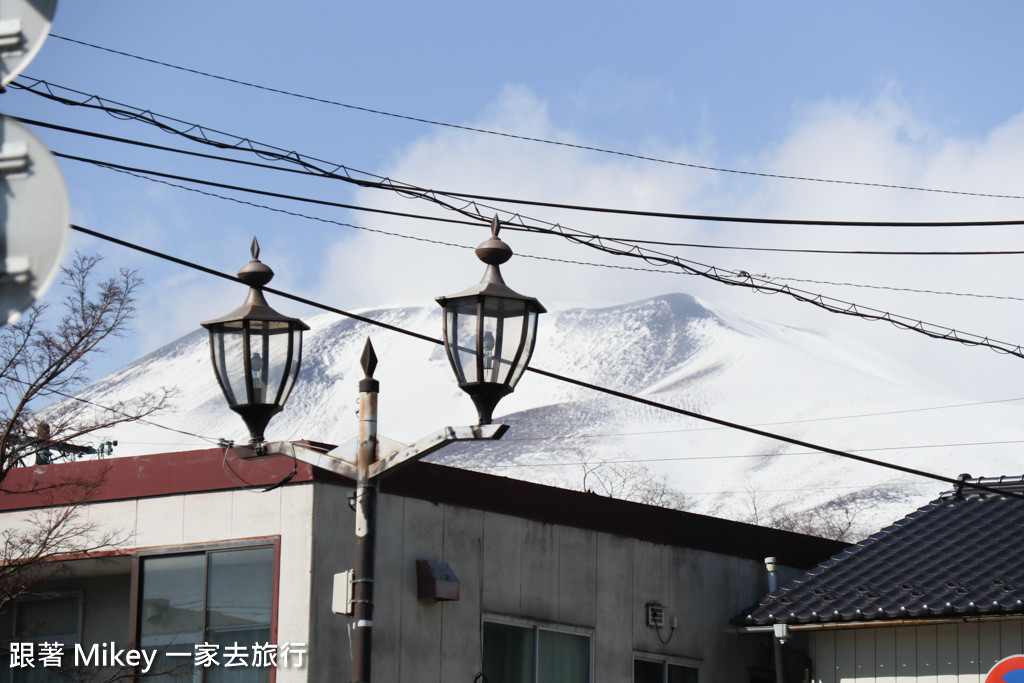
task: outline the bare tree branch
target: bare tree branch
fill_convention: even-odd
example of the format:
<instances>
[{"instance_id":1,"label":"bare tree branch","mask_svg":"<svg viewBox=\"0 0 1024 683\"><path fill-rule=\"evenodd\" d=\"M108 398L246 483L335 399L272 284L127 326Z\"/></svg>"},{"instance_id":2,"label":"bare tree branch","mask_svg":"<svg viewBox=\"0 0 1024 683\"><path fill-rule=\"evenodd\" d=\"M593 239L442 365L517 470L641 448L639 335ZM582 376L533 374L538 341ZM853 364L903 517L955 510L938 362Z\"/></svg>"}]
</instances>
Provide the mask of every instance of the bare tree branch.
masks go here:
<instances>
[{"instance_id":1,"label":"bare tree branch","mask_svg":"<svg viewBox=\"0 0 1024 683\"><path fill-rule=\"evenodd\" d=\"M670 485L668 475L664 473L659 475L641 463L596 461L579 449L573 448L583 472L581 482L565 477L560 483L567 488L603 495L609 497L679 510L685 510L692 506L681 490Z\"/></svg>"},{"instance_id":2,"label":"bare tree branch","mask_svg":"<svg viewBox=\"0 0 1024 683\"><path fill-rule=\"evenodd\" d=\"M17 324L0 328L0 490L7 473L15 467L34 463L37 454L46 453L48 459L68 459L80 454L82 450L64 446L87 434L146 417L166 407L173 392L162 388L111 406L99 407L67 399L39 409L38 404L56 396L68 397L85 383L90 356L103 351L102 344L108 339L126 334L135 312L135 294L143 282L134 270L122 269L117 276L97 282L96 270L101 258L76 253L70 265L63 268L63 285L67 293L62 303L62 316L51 327L44 325L49 313L47 304L38 305L29 310Z\"/></svg>"}]
</instances>

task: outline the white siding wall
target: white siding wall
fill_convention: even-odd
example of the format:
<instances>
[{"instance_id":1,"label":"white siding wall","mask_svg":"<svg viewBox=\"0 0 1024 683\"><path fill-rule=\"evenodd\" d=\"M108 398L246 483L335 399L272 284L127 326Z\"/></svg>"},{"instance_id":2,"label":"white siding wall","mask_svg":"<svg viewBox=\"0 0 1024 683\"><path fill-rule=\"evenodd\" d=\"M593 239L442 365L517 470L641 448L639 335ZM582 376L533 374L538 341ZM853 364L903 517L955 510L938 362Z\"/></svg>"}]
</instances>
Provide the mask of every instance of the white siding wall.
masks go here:
<instances>
[{"instance_id":1,"label":"white siding wall","mask_svg":"<svg viewBox=\"0 0 1024 683\"><path fill-rule=\"evenodd\" d=\"M811 653L815 669L814 681L818 683L910 683L983 683L985 675L996 662L1008 656L1024 653L1024 621L1005 620L998 622L970 623L880 628L846 629L814 633L811 637Z\"/></svg>"},{"instance_id":2,"label":"white siding wall","mask_svg":"<svg viewBox=\"0 0 1024 683\"><path fill-rule=\"evenodd\" d=\"M83 514L100 528L113 530L127 541L121 547L134 549L157 548L276 536L280 536L280 588L278 598L278 642L309 643L310 573L313 486L283 487L267 493L253 493L242 490L151 498L91 504L83 508ZM12 512L0 514L0 528L17 528L32 513ZM278 683L292 683L306 680L306 671L280 669L277 676ZM127 601L121 617L127 623Z\"/></svg>"}]
</instances>

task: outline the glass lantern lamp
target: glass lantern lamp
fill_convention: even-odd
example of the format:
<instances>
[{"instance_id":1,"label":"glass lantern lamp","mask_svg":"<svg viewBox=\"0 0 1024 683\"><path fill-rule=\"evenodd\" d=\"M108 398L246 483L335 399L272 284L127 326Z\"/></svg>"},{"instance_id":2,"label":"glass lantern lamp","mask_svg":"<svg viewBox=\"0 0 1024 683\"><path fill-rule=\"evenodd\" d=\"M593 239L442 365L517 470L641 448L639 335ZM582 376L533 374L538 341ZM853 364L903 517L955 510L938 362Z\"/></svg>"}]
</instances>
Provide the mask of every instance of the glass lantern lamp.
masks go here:
<instances>
[{"instance_id":1,"label":"glass lantern lamp","mask_svg":"<svg viewBox=\"0 0 1024 683\"><path fill-rule=\"evenodd\" d=\"M511 258L513 250L498 237L500 225L496 215L491 224L492 235L475 250L477 257L486 264L485 275L479 283L461 293L436 298L444 310L444 344L460 388L470 395L477 409L480 425L491 424L493 411L499 400L512 391L526 369L534 349L537 331L537 317L546 310L537 299L517 293L506 285L500 273L500 266Z\"/></svg>"},{"instance_id":2,"label":"glass lantern lamp","mask_svg":"<svg viewBox=\"0 0 1024 683\"><path fill-rule=\"evenodd\" d=\"M211 358L216 376L230 408L242 417L250 433L250 446L255 447L264 442L264 431L271 418L282 409L296 381L301 361L302 332L310 328L300 320L280 314L269 306L261 288L272 279L274 272L259 260L259 246L255 237L251 246L252 260L239 270L238 277L251 288L243 305L225 316L201 323L209 332Z\"/></svg>"}]
</instances>

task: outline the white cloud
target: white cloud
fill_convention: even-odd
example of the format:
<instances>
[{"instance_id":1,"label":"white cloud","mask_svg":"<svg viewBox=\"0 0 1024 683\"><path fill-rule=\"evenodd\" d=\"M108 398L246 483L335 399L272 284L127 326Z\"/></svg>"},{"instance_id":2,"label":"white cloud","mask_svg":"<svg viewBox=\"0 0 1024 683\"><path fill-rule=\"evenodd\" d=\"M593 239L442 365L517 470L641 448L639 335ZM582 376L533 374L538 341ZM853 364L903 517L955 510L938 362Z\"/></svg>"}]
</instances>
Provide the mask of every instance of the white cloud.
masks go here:
<instances>
[{"instance_id":1,"label":"white cloud","mask_svg":"<svg viewBox=\"0 0 1024 683\"><path fill-rule=\"evenodd\" d=\"M430 188L576 204L696 213L829 219L912 220L996 219L1020 216L1022 202L916 191L728 175L462 131L439 129L407 148L384 173L389 177ZM981 140L961 140L935 127L890 90L872 99L818 102L797 113L791 130L767 150L750 150L746 168L771 173L983 192L1020 192L1024 173L1014 162L1024 150L1024 118L1013 118ZM966 349L880 324L848 319L778 296L763 296L690 277L592 267L526 258L521 254L651 269L643 260L616 258L556 238L508 232L503 236L519 255L502 269L509 285L554 307L570 304L607 305L679 290L776 320L842 335L854 335L932 373L945 373L961 391L989 386L994 391L1011 391L1024 360L995 357L990 350ZM589 232L628 238L789 248L891 250L1024 249L1015 229L882 229L754 226L694 223L523 206L512 209ZM1019 294L1018 257L899 257L817 256L650 246L701 263L773 276L968 293ZM376 303L424 304L437 295L460 291L482 275L482 267L468 250L360 232L332 246L321 292L348 306ZM1024 340L1016 305L975 298L902 294L883 290L794 283L796 287L1001 340ZM473 126L541 138L585 143L550 119L546 105L526 88L507 87ZM357 219L366 226L473 247L486 237L485 229L363 214ZM710 158L706 141L694 138L655 151L657 156L716 166L740 166L727 160ZM452 216L415 201L364 189L356 203L414 212ZM971 366L991 375L983 380L973 378Z\"/></svg>"}]
</instances>

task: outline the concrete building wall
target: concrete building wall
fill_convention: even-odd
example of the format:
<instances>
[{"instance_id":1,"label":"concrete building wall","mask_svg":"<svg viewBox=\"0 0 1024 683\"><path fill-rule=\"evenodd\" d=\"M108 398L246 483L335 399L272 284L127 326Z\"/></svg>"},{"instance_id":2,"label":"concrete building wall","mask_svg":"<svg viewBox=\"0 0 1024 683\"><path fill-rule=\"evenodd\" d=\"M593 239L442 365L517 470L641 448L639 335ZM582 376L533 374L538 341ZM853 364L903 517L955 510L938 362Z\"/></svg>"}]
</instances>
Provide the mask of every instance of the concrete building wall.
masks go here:
<instances>
[{"instance_id":1,"label":"concrete building wall","mask_svg":"<svg viewBox=\"0 0 1024 683\"><path fill-rule=\"evenodd\" d=\"M482 625L484 618L510 618L529 623L566 627L592 635L594 683L618 683L631 680L633 653L657 655L701 664L704 681L747 680L749 667L771 667L756 639L725 632L729 618L756 600L765 590L764 568L760 562L479 510L384 494L379 499L372 670L375 680L424 683L473 680L481 669ZM332 574L350 568L354 518L345 501L347 490L319 484L315 496L313 610L310 621L314 639L309 680L324 680L328 672L343 676L349 672L347 618L329 613ZM416 560L445 561L460 580L459 601L417 599ZM645 604L659 603L679 622L675 633L664 627L659 633L645 624Z\"/></svg>"}]
</instances>

